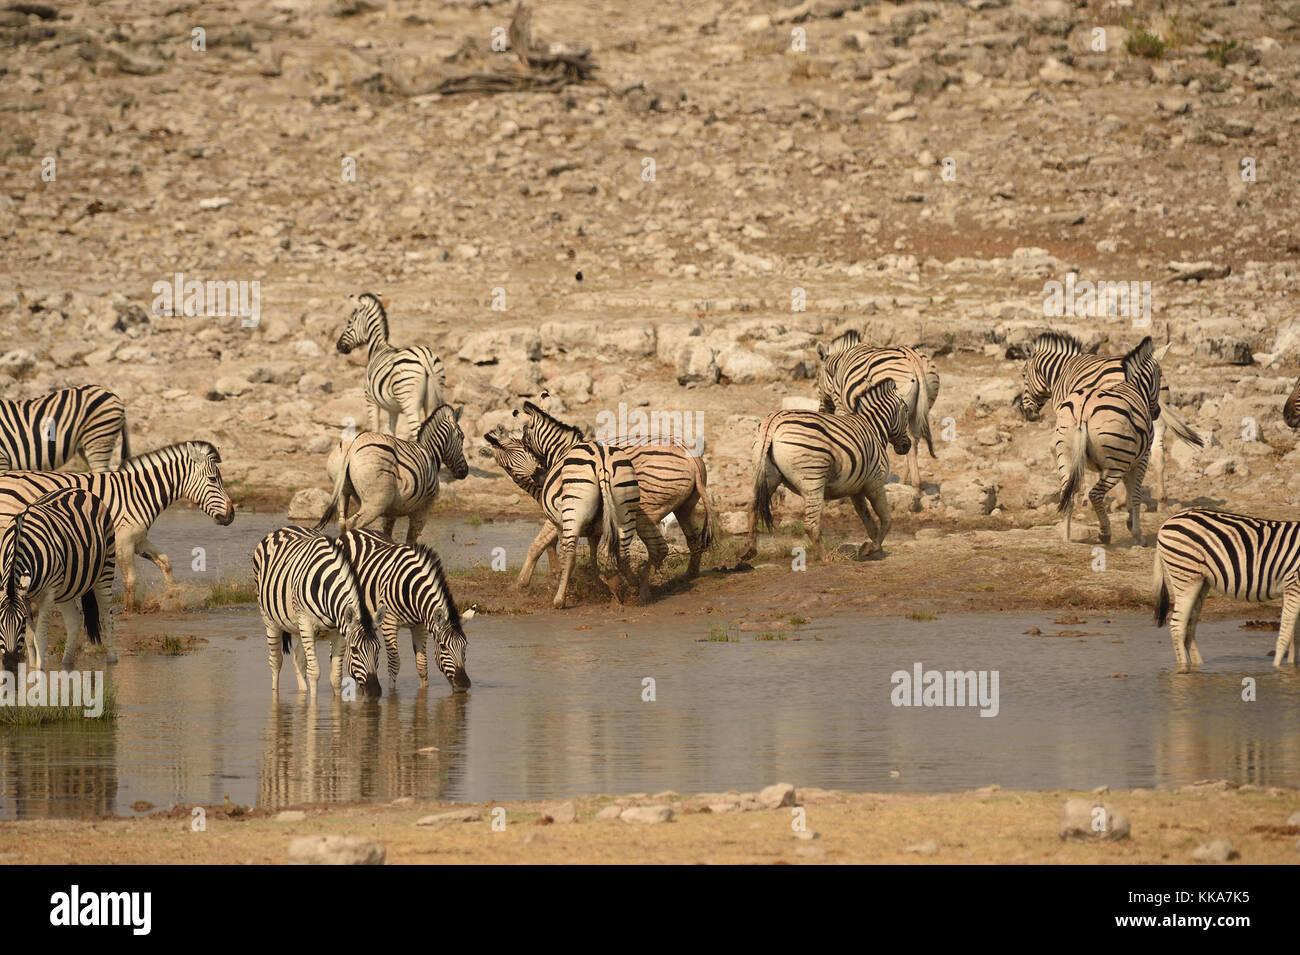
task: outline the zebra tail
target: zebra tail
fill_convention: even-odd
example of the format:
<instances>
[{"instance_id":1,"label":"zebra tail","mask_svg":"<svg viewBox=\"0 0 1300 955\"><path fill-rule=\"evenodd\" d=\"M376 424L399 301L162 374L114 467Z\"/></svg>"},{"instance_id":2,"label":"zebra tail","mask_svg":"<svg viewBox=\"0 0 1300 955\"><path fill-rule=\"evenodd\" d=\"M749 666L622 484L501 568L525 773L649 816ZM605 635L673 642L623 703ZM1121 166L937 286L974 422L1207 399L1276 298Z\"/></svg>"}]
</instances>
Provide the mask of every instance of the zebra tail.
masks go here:
<instances>
[{"instance_id":1,"label":"zebra tail","mask_svg":"<svg viewBox=\"0 0 1300 955\"><path fill-rule=\"evenodd\" d=\"M1155 603L1154 614L1156 626L1164 626L1168 618L1170 607L1170 600L1165 566L1157 544L1154 560L1153 574L1155 589L1154 601Z\"/></svg>"},{"instance_id":2,"label":"zebra tail","mask_svg":"<svg viewBox=\"0 0 1300 955\"><path fill-rule=\"evenodd\" d=\"M1161 404L1161 417L1166 419L1166 424L1175 436L1189 444L1199 448L1204 448L1204 439L1190 428L1186 421L1180 416L1167 404Z\"/></svg>"},{"instance_id":3,"label":"zebra tail","mask_svg":"<svg viewBox=\"0 0 1300 955\"><path fill-rule=\"evenodd\" d=\"M1058 512L1062 514L1072 507L1073 499L1083 481L1088 438L1087 423L1082 421L1074 424L1067 439L1068 443L1069 468L1065 482L1061 490Z\"/></svg>"},{"instance_id":4,"label":"zebra tail","mask_svg":"<svg viewBox=\"0 0 1300 955\"><path fill-rule=\"evenodd\" d=\"M695 467L699 471L699 476L695 481L695 494L699 494L699 502L705 511L705 517L699 527L699 544L703 547L714 547L714 526L718 520L718 514L714 510L714 500L708 496L705 473L705 458L697 457Z\"/></svg>"},{"instance_id":5,"label":"zebra tail","mask_svg":"<svg viewBox=\"0 0 1300 955\"><path fill-rule=\"evenodd\" d=\"M754 504L758 517L764 528L770 530L774 524L771 506L772 493L766 478L767 464L771 460L771 425L765 421L759 451L755 456L754 467Z\"/></svg>"},{"instance_id":6,"label":"zebra tail","mask_svg":"<svg viewBox=\"0 0 1300 955\"><path fill-rule=\"evenodd\" d=\"M128 428L125 416L123 416L121 427L121 463L125 463L131 457Z\"/></svg>"},{"instance_id":7,"label":"zebra tail","mask_svg":"<svg viewBox=\"0 0 1300 955\"><path fill-rule=\"evenodd\" d=\"M98 600L95 591L91 589L81 596L81 604L87 630L89 641L92 645L100 645L102 641ZM75 639L75 635L69 635L66 639L71 640Z\"/></svg>"},{"instance_id":8,"label":"zebra tail","mask_svg":"<svg viewBox=\"0 0 1300 955\"><path fill-rule=\"evenodd\" d=\"M281 634L282 652L287 655L291 650L291 634L287 631L282 631Z\"/></svg>"},{"instance_id":9,"label":"zebra tail","mask_svg":"<svg viewBox=\"0 0 1300 955\"><path fill-rule=\"evenodd\" d=\"M602 508L602 521L603 527L600 551L607 561L606 566L619 566L622 547L619 537L620 517L621 515L613 494L609 468L602 462L599 480Z\"/></svg>"},{"instance_id":10,"label":"zebra tail","mask_svg":"<svg viewBox=\"0 0 1300 955\"><path fill-rule=\"evenodd\" d=\"M349 476L350 456L345 453L329 504L319 521L313 526L316 531L324 530L337 515L341 518L341 513L346 503L348 490Z\"/></svg>"},{"instance_id":11,"label":"zebra tail","mask_svg":"<svg viewBox=\"0 0 1300 955\"><path fill-rule=\"evenodd\" d=\"M923 371L921 375L917 380L917 395L914 410L914 418L913 425L916 430L925 440L930 458L935 458L934 449L929 421L929 399L928 382Z\"/></svg>"}]
</instances>

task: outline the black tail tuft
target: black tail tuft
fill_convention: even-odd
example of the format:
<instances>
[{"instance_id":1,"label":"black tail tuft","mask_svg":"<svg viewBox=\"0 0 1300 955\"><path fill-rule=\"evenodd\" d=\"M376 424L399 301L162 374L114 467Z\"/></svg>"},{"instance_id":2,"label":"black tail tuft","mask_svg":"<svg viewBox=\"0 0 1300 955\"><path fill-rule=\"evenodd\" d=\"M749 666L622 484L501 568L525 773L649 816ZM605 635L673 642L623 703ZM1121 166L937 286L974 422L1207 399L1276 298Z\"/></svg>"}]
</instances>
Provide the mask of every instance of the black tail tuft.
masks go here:
<instances>
[{"instance_id":1,"label":"black tail tuft","mask_svg":"<svg viewBox=\"0 0 1300 955\"><path fill-rule=\"evenodd\" d=\"M1155 615L1155 622L1157 626L1164 626L1168 618L1170 607L1170 602L1167 584L1162 580L1156 596Z\"/></svg>"},{"instance_id":2,"label":"black tail tuft","mask_svg":"<svg viewBox=\"0 0 1300 955\"><path fill-rule=\"evenodd\" d=\"M291 634L287 631L282 631L281 634L282 652L288 654L291 650Z\"/></svg>"},{"instance_id":3,"label":"black tail tuft","mask_svg":"<svg viewBox=\"0 0 1300 955\"><path fill-rule=\"evenodd\" d=\"M97 597L93 588L81 596L81 603L89 640L92 645L100 645L102 641L102 633L100 625L100 616ZM75 639L75 635L69 635L66 639L71 640Z\"/></svg>"}]
</instances>

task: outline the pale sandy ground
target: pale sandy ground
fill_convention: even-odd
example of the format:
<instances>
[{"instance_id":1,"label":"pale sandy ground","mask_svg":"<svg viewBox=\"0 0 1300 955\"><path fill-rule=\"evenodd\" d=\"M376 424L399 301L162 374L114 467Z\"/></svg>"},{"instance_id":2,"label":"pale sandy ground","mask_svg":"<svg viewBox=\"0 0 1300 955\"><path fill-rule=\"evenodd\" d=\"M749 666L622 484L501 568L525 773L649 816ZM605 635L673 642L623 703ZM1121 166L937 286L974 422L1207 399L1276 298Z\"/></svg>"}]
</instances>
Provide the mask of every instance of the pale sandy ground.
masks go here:
<instances>
[{"instance_id":1,"label":"pale sandy ground","mask_svg":"<svg viewBox=\"0 0 1300 955\"><path fill-rule=\"evenodd\" d=\"M281 821L274 812L256 811L231 816L225 806L208 809L206 832L192 832L189 808L134 819L44 820L0 823L5 849L2 861L10 863L217 864L273 864L287 862L289 843L296 837L321 834L359 836L383 844L389 864L731 863L736 864L868 863L1029 864L1187 864L1195 847L1218 837L1230 840L1241 855L1234 864L1295 864L1300 827L1284 823L1300 806L1300 791L1279 789L1200 789L1179 792L1123 791L1096 797L1081 793L986 790L947 794L859 794L813 790L799 794L811 839L795 836L791 808L724 813L690 811L700 800L663 795L637 801L681 806L668 823L647 825L594 817L597 811L617 801L607 796L574 800L578 818L572 823L545 822L556 803L524 802L469 806L426 803L308 807L302 821ZM1070 797L1100 798L1128 815L1133 826L1128 840L1088 844L1063 841L1057 834L1061 806ZM417 819L453 809L478 809L479 820L417 828ZM492 808L505 808L505 831L492 830Z\"/></svg>"}]
</instances>

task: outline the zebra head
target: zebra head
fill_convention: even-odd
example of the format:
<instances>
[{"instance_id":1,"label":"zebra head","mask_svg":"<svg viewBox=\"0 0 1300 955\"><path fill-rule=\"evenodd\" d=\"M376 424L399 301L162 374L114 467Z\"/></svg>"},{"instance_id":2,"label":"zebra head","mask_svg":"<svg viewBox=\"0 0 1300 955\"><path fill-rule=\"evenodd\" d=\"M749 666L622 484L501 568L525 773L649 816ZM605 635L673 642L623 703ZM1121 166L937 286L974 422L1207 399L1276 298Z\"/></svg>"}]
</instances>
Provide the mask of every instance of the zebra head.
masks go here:
<instances>
[{"instance_id":1,"label":"zebra head","mask_svg":"<svg viewBox=\"0 0 1300 955\"><path fill-rule=\"evenodd\" d=\"M523 444L543 467L552 467L575 445L586 439L581 429L558 420L530 401L525 401L524 409L527 416L522 433Z\"/></svg>"},{"instance_id":2,"label":"zebra head","mask_svg":"<svg viewBox=\"0 0 1300 955\"><path fill-rule=\"evenodd\" d=\"M446 580L439 557L433 550L422 544L413 545L419 568L419 577L430 587L422 594L421 601L424 608L423 624L427 633L433 637L435 665L446 677L454 692L461 692L470 688L471 683L466 670L467 639L462 628L462 623Z\"/></svg>"},{"instance_id":3,"label":"zebra head","mask_svg":"<svg viewBox=\"0 0 1300 955\"><path fill-rule=\"evenodd\" d=\"M224 526L231 524L234 518L234 504L224 487L218 464L221 460L220 454L214 445L201 441L192 441L180 446L185 457L183 474L180 491L182 496L193 503L218 524ZM144 460L136 457L133 463Z\"/></svg>"},{"instance_id":4,"label":"zebra head","mask_svg":"<svg viewBox=\"0 0 1300 955\"><path fill-rule=\"evenodd\" d=\"M1029 347L1029 357L1022 371L1023 387L1018 406L1021 413L1026 420L1036 420L1051 391L1053 384L1063 365L1069 358L1083 353L1083 347L1077 340L1068 335L1052 332L1045 332L1036 337Z\"/></svg>"},{"instance_id":5,"label":"zebra head","mask_svg":"<svg viewBox=\"0 0 1300 955\"><path fill-rule=\"evenodd\" d=\"M894 378L885 378L875 384L859 397L854 409L856 413L867 417L881 426L885 437L890 443L897 454L904 455L911 449L911 442L908 430L909 411L907 401L898 391Z\"/></svg>"},{"instance_id":6,"label":"zebra head","mask_svg":"<svg viewBox=\"0 0 1300 955\"><path fill-rule=\"evenodd\" d=\"M520 440L500 431L495 430L486 433L483 438L491 448L491 454L495 461L520 488L535 498L540 495L545 477L546 471Z\"/></svg>"},{"instance_id":7,"label":"zebra head","mask_svg":"<svg viewBox=\"0 0 1300 955\"><path fill-rule=\"evenodd\" d=\"M421 425L417 433L417 442L435 455L442 465L447 468L455 479L464 479L468 474L468 465L464 455L464 434L458 422L464 406L454 407L443 403Z\"/></svg>"},{"instance_id":8,"label":"zebra head","mask_svg":"<svg viewBox=\"0 0 1300 955\"><path fill-rule=\"evenodd\" d=\"M0 596L0 668L14 672L25 651L27 630L30 622L30 609L26 598L19 588L18 579L21 571L18 560L18 540L21 533L24 513L19 513L5 530L0 545L0 566L4 567L5 577L4 589Z\"/></svg>"},{"instance_id":9,"label":"zebra head","mask_svg":"<svg viewBox=\"0 0 1300 955\"><path fill-rule=\"evenodd\" d=\"M346 355L360 345L377 339L386 342L388 337L388 328L384 301L378 296L369 292L356 296L350 296L349 300L353 303L353 309L343 332L336 343L337 350Z\"/></svg>"},{"instance_id":10,"label":"zebra head","mask_svg":"<svg viewBox=\"0 0 1300 955\"><path fill-rule=\"evenodd\" d=\"M368 613L358 587L357 594L357 607L346 607L341 615L339 632L345 646L344 669L353 678L362 700L379 700L382 693L377 673L381 654L381 643L377 633L386 614L385 606L381 604L373 618Z\"/></svg>"}]
</instances>

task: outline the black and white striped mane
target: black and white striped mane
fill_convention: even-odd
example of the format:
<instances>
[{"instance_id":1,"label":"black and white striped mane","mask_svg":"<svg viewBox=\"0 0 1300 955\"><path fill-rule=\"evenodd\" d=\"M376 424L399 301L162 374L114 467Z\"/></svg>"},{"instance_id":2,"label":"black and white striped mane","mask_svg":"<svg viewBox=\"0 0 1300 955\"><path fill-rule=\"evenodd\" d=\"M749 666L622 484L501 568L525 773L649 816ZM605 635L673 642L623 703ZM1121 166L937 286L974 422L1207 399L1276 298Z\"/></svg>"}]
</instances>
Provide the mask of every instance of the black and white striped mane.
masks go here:
<instances>
[{"instance_id":1,"label":"black and white striped mane","mask_svg":"<svg viewBox=\"0 0 1300 955\"><path fill-rule=\"evenodd\" d=\"M197 440L177 443L137 454L120 465L119 472L137 472L148 468L155 463L163 463L188 456L190 448L194 448L207 455L215 463L221 463L221 457L215 445L206 441Z\"/></svg>"},{"instance_id":2,"label":"black and white striped mane","mask_svg":"<svg viewBox=\"0 0 1300 955\"><path fill-rule=\"evenodd\" d=\"M358 303L366 303L369 307L367 313L366 330L368 337L376 325L382 333L382 341L388 341L389 327L386 313L381 296L371 292L364 292L357 297Z\"/></svg>"},{"instance_id":3,"label":"black and white striped mane","mask_svg":"<svg viewBox=\"0 0 1300 955\"><path fill-rule=\"evenodd\" d=\"M416 542L411 547L416 553L421 567L430 573L439 593L444 599L448 614L449 624L457 630L461 629L462 623L459 613L447 582L440 558L436 552L424 543Z\"/></svg>"},{"instance_id":4,"label":"black and white striped mane","mask_svg":"<svg viewBox=\"0 0 1300 955\"><path fill-rule=\"evenodd\" d=\"M1057 354L1074 355L1083 354L1085 350L1081 342L1068 334L1051 331L1040 334L1033 340L1029 348L1029 353L1031 357L1041 354Z\"/></svg>"}]
</instances>

